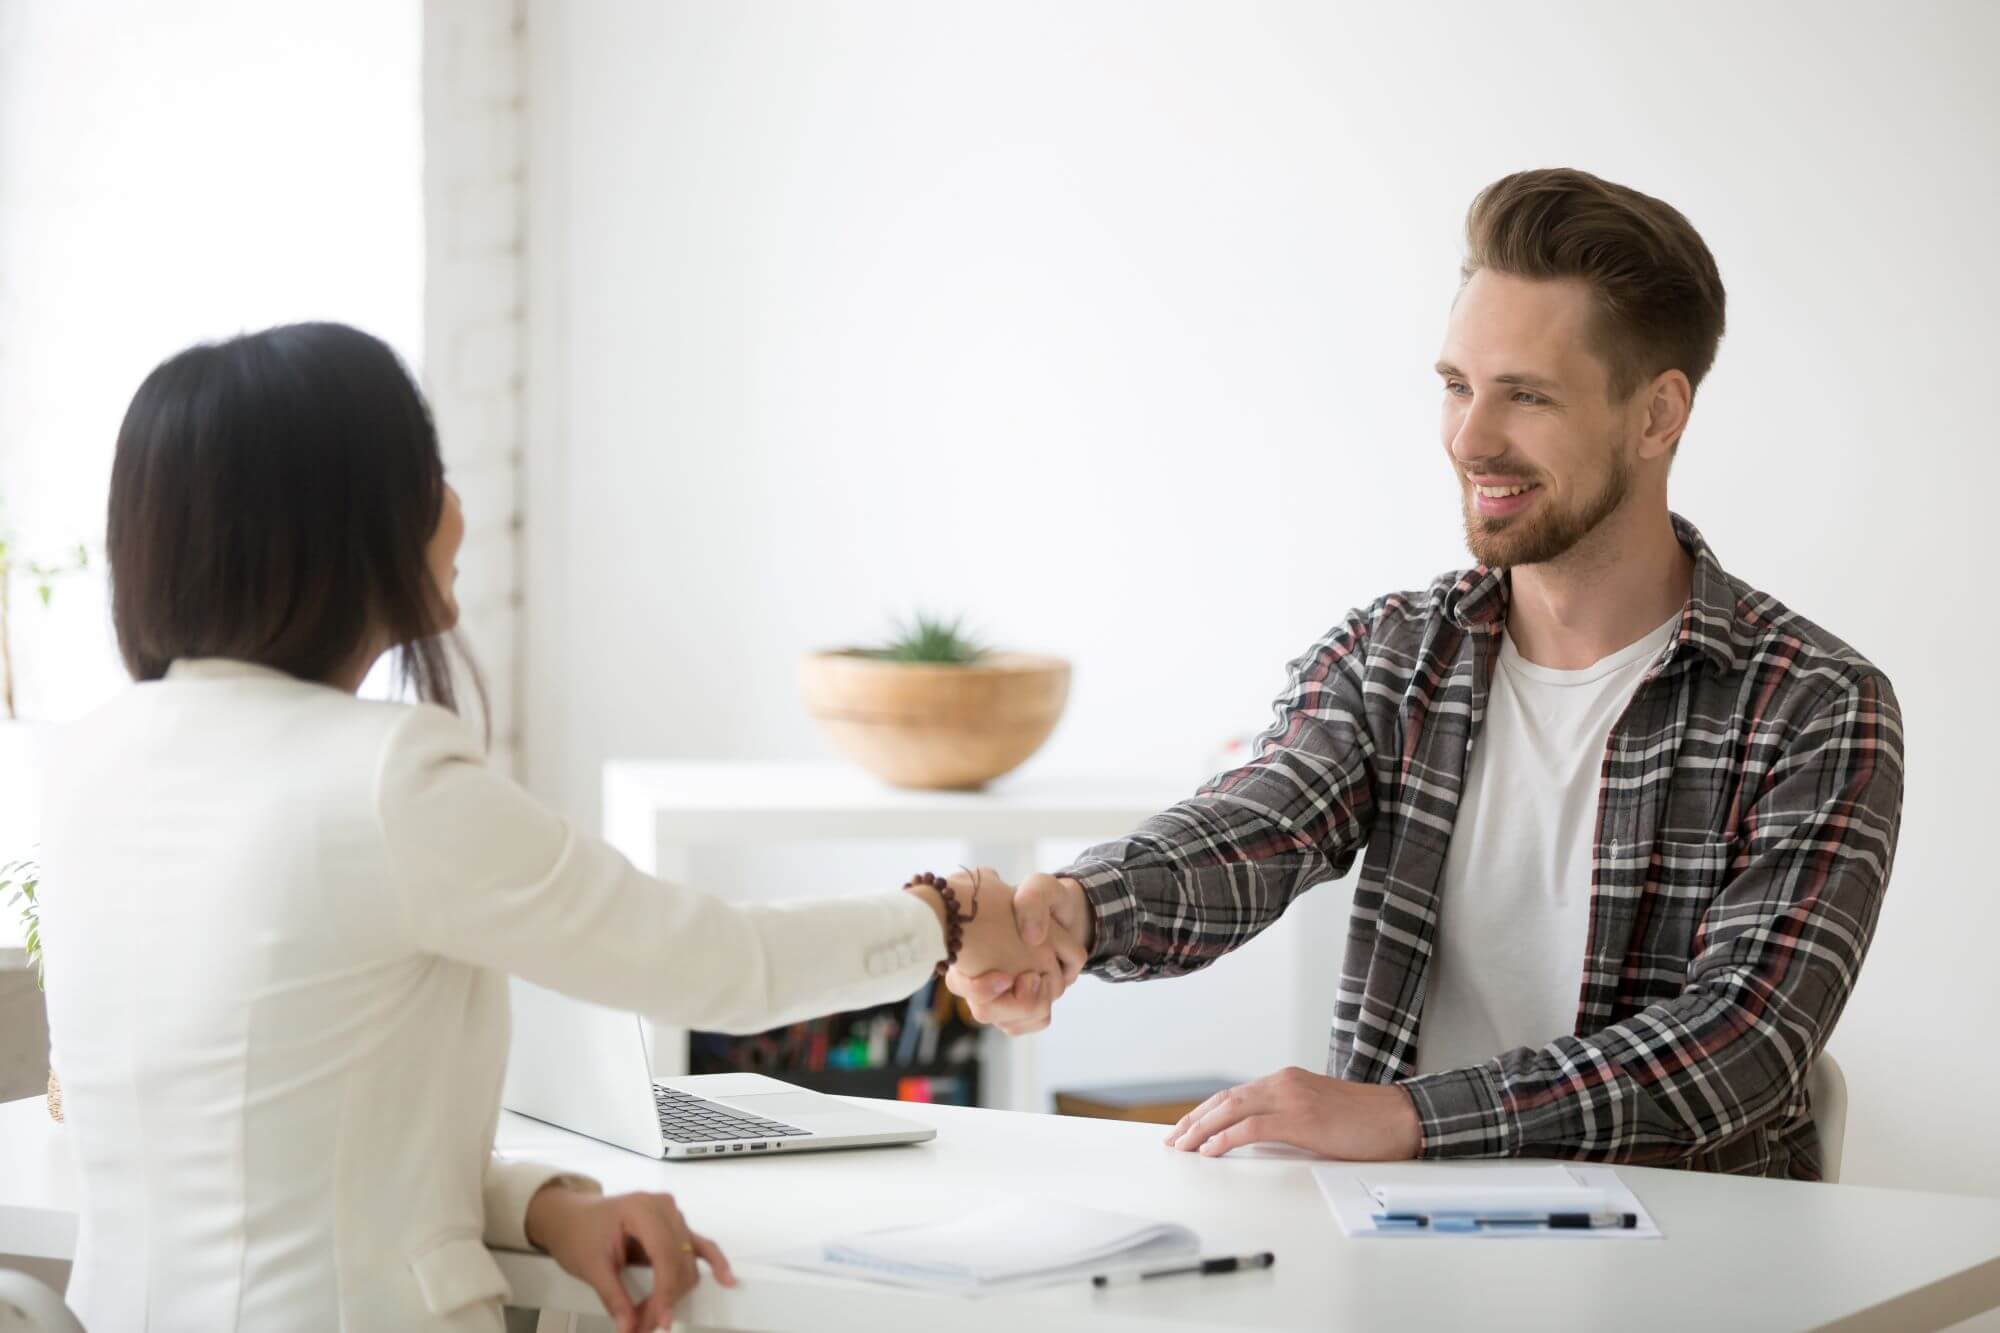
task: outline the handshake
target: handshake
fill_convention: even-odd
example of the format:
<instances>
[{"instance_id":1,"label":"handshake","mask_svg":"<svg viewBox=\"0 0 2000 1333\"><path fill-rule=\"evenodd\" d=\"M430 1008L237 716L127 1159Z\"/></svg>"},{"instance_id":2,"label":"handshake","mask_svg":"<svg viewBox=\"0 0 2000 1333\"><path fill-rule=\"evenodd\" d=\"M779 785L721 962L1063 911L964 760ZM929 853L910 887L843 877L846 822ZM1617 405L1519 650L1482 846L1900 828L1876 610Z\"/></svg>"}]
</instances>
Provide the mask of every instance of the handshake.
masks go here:
<instances>
[{"instance_id":1,"label":"handshake","mask_svg":"<svg viewBox=\"0 0 2000 1333\"><path fill-rule=\"evenodd\" d=\"M1033 873L1013 889L991 868L955 874L948 880L963 911L977 914L965 923L957 963L945 973L948 989L967 1000L975 1018L1016 1036L1047 1028L1053 1004L1081 972L1094 946L1095 915L1077 881ZM1401 1086L1357 1083L1292 1067L1213 1095L1176 1123L1165 1138L1168 1148L1214 1157L1257 1143L1278 1142L1324 1157L1361 1161L1405 1160L1419 1156L1425 1146L1420 1120L1411 1095ZM943 921L945 907L935 889L919 889L932 903Z\"/></svg>"},{"instance_id":2,"label":"handshake","mask_svg":"<svg viewBox=\"0 0 2000 1333\"><path fill-rule=\"evenodd\" d=\"M1034 873L1012 888L990 867L957 872L947 879L966 918L958 958L946 974L947 988L967 1001L976 1019L1017 1037L1048 1027L1052 1005L1081 973L1092 948L1094 919L1078 882ZM933 904L943 921L943 902L935 890L920 887L912 890Z\"/></svg>"}]
</instances>

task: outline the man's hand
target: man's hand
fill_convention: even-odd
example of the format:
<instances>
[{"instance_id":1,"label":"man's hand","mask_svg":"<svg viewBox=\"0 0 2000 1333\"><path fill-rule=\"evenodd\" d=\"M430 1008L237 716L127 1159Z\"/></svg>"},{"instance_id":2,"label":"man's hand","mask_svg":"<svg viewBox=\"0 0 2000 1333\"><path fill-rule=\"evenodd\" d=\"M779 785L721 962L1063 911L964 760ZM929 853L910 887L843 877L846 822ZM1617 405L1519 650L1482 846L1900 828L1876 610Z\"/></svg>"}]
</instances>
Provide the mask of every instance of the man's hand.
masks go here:
<instances>
[{"instance_id":1,"label":"man's hand","mask_svg":"<svg viewBox=\"0 0 2000 1333\"><path fill-rule=\"evenodd\" d=\"M961 871L948 877L961 909L972 914L964 920L957 966L948 973L947 986L953 989L948 977L960 975L986 976L1004 982L1007 989L1040 1006L1045 1019L1047 1009L1077 975L1085 954L1066 931L1041 916L1036 922L1036 940L1026 941L1016 911L1014 892L994 869L982 867L975 871ZM942 897L935 889L917 885L911 890L926 899L944 922L945 912ZM973 1015L980 1021L988 1021L976 1004Z\"/></svg>"},{"instance_id":2,"label":"man's hand","mask_svg":"<svg viewBox=\"0 0 2000 1333\"><path fill-rule=\"evenodd\" d=\"M1013 893L1013 918L1025 946L1037 950L1046 943L1053 948L1057 966L1055 977L989 964L963 950L958 964L946 972L946 987L967 1000L976 1020L995 1025L1008 1034L1017 1036L1047 1028L1054 1002L1080 974L1090 954L1094 933L1094 918L1078 882L1042 874L1029 875ZM970 879L953 875L952 883L962 894ZM982 884L991 884L999 877L991 871L983 873Z\"/></svg>"},{"instance_id":3,"label":"man's hand","mask_svg":"<svg viewBox=\"0 0 2000 1333\"><path fill-rule=\"evenodd\" d=\"M1398 1086L1347 1082L1291 1066L1265 1078L1218 1093L1181 1119L1166 1138L1167 1146L1215 1157L1250 1143L1281 1142L1325 1157L1354 1161L1408 1160L1421 1154L1421 1125L1412 1098Z\"/></svg>"},{"instance_id":4,"label":"man's hand","mask_svg":"<svg viewBox=\"0 0 2000 1333\"><path fill-rule=\"evenodd\" d=\"M594 1288L620 1333L630 1333L671 1328L675 1303L699 1282L696 1259L705 1260L723 1286L737 1285L728 1261L713 1241L690 1230L669 1194L636 1193L610 1196L552 1183L539 1190L530 1201L525 1221L529 1242L552 1255L564 1269ZM630 1263L648 1263L654 1270L653 1291L636 1308L623 1284L623 1268Z\"/></svg>"}]
</instances>

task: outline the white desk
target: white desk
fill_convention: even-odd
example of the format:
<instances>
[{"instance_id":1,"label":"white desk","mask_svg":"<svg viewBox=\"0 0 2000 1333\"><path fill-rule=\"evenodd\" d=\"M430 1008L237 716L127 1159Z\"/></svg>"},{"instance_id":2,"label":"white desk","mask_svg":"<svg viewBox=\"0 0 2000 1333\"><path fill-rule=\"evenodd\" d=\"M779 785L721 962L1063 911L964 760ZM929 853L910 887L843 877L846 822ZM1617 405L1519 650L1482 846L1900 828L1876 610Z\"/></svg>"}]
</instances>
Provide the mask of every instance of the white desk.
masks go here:
<instances>
[{"instance_id":1,"label":"white desk","mask_svg":"<svg viewBox=\"0 0 2000 1333\"><path fill-rule=\"evenodd\" d=\"M715 1237L738 1266L743 1285L731 1292L705 1280L682 1311L693 1327L818 1333L1009 1333L1025 1327L1057 1333L1217 1330L1535 1329L1620 1330L1935 1330L2000 1305L2000 1200L1622 1168L1622 1173L1667 1233L1665 1241L1345 1240L1298 1157L1270 1155L1211 1160L1164 1150L1159 1127L937 1106L895 1106L894 1111L936 1124L939 1139L918 1147L666 1165L507 1114L500 1146L598 1176L611 1190L671 1190L694 1226ZM1106 1205L1192 1224L1210 1251L1275 1250L1275 1270L1096 1292L1083 1283L975 1301L803 1274L755 1262L756 1256L845 1230L900 1221L958 1199L1007 1192ZM0 1105L0 1252L66 1259L74 1248L76 1188L66 1136L35 1098ZM519 1303L554 1312L598 1313L596 1298L542 1255L499 1253Z\"/></svg>"},{"instance_id":2,"label":"white desk","mask_svg":"<svg viewBox=\"0 0 2000 1333\"><path fill-rule=\"evenodd\" d=\"M1040 868L1039 845L1045 840L1114 838L1191 793L1197 784L1180 775L1133 778L1024 775L1002 779L981 792L924 792L893 788L851 765L823 763L611 760L603 768L603 837L641 869L677 882L699 882L690 872L690 853L703 844L763 845L852 839L957 841L964 846L965 864L992 866L1011 881ZM1045 1110L1034 1094L1035 1039L1008 1041L994 1034L982 1052L984 1102L1013 1110ZM656 1026L653 1037L656 1076L686 1073L686 1031Z\"/></svg>"}]
</instances>

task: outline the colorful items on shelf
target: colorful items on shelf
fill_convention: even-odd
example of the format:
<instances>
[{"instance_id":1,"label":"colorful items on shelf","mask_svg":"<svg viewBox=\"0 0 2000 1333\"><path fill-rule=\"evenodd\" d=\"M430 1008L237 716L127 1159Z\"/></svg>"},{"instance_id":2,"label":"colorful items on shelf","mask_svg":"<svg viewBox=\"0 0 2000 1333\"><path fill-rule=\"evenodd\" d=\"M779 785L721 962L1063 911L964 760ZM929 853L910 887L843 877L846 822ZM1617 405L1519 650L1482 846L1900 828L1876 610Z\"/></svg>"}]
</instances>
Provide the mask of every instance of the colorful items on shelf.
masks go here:
<instances>
[{"instance_id":1,"label":"colorful items on shelf","mask_svg":"<svg viewBox=\"0 0 2000 1333\"><path fill-rule=\"evenodd\" d=\"M740 1071L763 1073L831 1091L923 1102L970 1104L976 1100L978 1081L978 1030L963 1002L934 980L903 1002L825 1018L749 1036L697 1033L691 1039L690 1070L697 1073Z\"/></svg>"},{"instance_id":2,"label":"colorful items on shelf","mask_svg":"<svg viewBox=\"0 0 2000 1333\"><path fill-rule=\"evenodd\" d=\"M967 1080L959 1075L913 1075L898 1078L896 1088L896 1099L904 1102L969 1105L974 1099Z\"/></svg>"}]
</instances>

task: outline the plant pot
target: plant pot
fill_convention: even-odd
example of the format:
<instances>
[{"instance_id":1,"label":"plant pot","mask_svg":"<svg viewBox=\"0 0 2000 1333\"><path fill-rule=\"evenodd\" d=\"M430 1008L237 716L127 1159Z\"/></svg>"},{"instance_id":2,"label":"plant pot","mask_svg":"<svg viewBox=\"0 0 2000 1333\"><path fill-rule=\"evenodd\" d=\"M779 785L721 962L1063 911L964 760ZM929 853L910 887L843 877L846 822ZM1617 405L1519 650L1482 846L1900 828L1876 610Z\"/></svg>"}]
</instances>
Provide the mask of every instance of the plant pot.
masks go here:
<instances>
[{"instance_id":1,"label":"plant pot","mask_svg":"<svg viewBox=\"0 0 2000 1333\"><path fill-rule=\"evenodd\" d=\"M873 774L896 786L927 789L973 789L1018 767L1044 743L1062 714L1069 688L1070 666L1062 658L997 652L968 665L893 662L848 651L809 653L801 663L801 685L806 707L836 748Z\"/></svg>"},{"instance_id":2,"label":"plant pot","mask_svg":"<svg viewBox=\"0 0 2000 1333\"><path fill-rule=\"evenodd\" d=\"M48 1077L46 1097L48 1112L52 1120L59 1123L63 1122L63 1116L61 1088L55 1071L51 1069Z\"/></svg>"}]
</instances>

